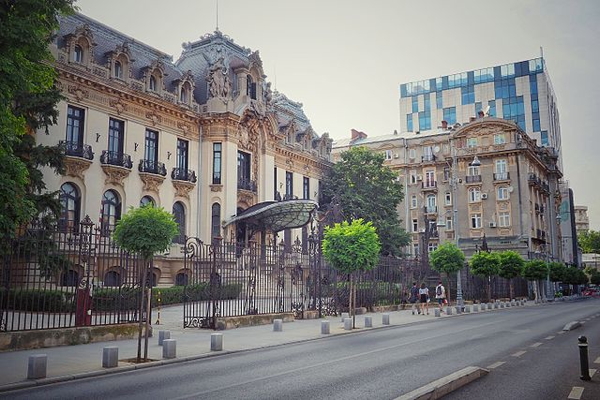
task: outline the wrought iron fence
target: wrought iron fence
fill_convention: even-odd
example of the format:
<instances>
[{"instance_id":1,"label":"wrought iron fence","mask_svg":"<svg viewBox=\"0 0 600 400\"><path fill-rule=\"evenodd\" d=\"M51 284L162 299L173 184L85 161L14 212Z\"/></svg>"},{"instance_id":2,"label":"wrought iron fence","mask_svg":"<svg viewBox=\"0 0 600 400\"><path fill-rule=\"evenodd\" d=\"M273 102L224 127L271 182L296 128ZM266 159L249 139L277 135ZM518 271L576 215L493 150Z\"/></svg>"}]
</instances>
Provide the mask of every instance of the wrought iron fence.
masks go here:
<instances>
[{"instance_id":1,"label":"wrought iron fence","mask_svg":"<svg viewBox=\"0 0 600 400\"><path fill-rule=\"evenodd\" d=\"M347 311L349 291L349 276L330 267L320 255L315 241L304 247L298 240L291 246L250 244L246 246L218 241L207 245L196 238L188 238L184 250L185 257L184 270L188 277L184 292L184 327L197 327L216 328L218 318L248 315L282 313L294 313L296 318L303 318L308 310L322 315L337 315L343 311ZM405 260L383 257L373 271L355 273L357 306L370 308L374 306L396 304L405 301L414 263Z\"/></svg>"},{"instance_id":2,"label":"wrought iron fence","mask_svg":"<svg viewBox=\"0 0 600 400\"><path fill-rule=\"evenodd\" d=\"M135 256L120 250L110 238L102 236L88 216L79 224L63 224L49 229L38 224L33 224L24 229L18 239L12 241L3 247L0 262L0 331L20 331L96 325L110 325L138 321L138 305L140 293L139 261Z\"/></svg>"}]
</instances>

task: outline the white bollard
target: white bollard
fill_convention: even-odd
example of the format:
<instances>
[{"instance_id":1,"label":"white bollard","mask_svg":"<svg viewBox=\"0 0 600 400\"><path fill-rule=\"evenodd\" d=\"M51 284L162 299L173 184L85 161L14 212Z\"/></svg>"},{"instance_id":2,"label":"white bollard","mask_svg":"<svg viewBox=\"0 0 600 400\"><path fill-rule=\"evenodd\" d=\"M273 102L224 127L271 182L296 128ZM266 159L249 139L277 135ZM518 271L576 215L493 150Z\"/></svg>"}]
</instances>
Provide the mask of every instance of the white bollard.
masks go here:
<instances>
[{"instance_id":1,"label":"white bollard","mask_svg":"<svg viewBox=\"0 0 600 400\"><path fill-rule=\"evenodd\" d=\"M468 305L466 306L465 307L465 313L470 313L471 311L471 309L469 305Z\"/></svg>"},{"instance_id":2,"label":"white bollard","mask_svg":"<svg viewBox=\"0 0 600 400\"><path fill-rule=\"evenodd\" d=\"M434 315L435 317L439 317L441 316L440 314L440 310L439 308L435 308L434 311Z\"/></svg>"},{"instance_id":3,"label":"white bollard","mask_svg":"<svg viewBox=\"0 0 600 400\"><path fill-rule=\"evenodd\" d=\"M171 359L176 358L176 340L174 339L165 339L163 342L163 359Z\"/></svg>"},{"instance_id":4,"label":"white bollard","mask_svg":"<svg viewBox=\"0 0 600 400\"><path fill-rule=\"evenodd\" d=\"M102 365L103 368L113 368L118 366L118 346L108 346L103 348Z\"/></svg>"},{"instance_id":5,"label":"white bollard","mask_svg":"<svg viewBox=\"0 0 600 400\"><path fill-rule=\"evenodd\" d=\"M158 345L161 346L163 345L163 341L166 339L170 339L170 331L165 330L161 330L160 332L159 330L158 341Z\"/></svg>"},{"instance_id":6,"label":"white bollard","mask_svg":"<svg viewBox=\"0 0 600 400\"><path fill-rule=\"evenodd\" d=\"M273 324L273 331L278 332L282 332L282 323L283 323L282 319L274 319Z\"/></svg>"},{"instance_id":7,"label":"white bollard","mask_svg":"<svg viewBox=\"0 0 600 400\"><path fill-rule=\"evenodd\" d=\"M223 334L221 333L212 333L211 336L211 342L210 340L211 346L211 351L222 351L223 349Z\"/></svg>"},{"instance_id":8,"label":"white bollard","mask_svg":"<svg viewBox=\"0 0 600 400\"><path fill-rule=\"evenodd\" d=\"M371 327L373 326L372 323L372 317L370 316L365 316L365 320L364 321L366 329L367 327Z\"/></svg>"},{"instance_id":9,"label":"white bollard","mask_svg":"<svg viewBox=\"0 0 600 400\"><path fill-rule=\"evenodd\" d=\"M446 313L446 315L452 315L452 307L448 306L447 306L445 311Z\"/></svg>"},{"instance_id":10,"label":"white bollard","mask_svg":"<svg viewBox=\"0 0 600 400\"><path fill-rule=\"evenodd\" d=\"M47 354L38 354L36 355L30 355L28 361L28 368L27 379L39 379L46 378L47 372Z\"/></svg>"},{"instance_id":11,"label":"white bollard","mask_svg":"<svg viewBox=\"0 0 600 400\"><path fill-rule=\"evenodd\" d=\"M350 317L349 313L342 312L344 313L341 314L341 322L343 323L345 319Z\"/></svg>"},{"instance_id":12,"label":"white bollard","mask_svg":"<svg viewBox=\"0 0 600 400\"><path fill-rule=\"evenodd\" d=\"M326 320L322 321L321 322L321 334L330 334L330 321Z\"/></svg>"},{"instance_id":13,"label":"white bollard","mask_svg":"<svg viewBox=\"0 0 600 400\"><path fill-rule=\"evenodd\" d=\"M487 305L487 309L490 310L493 308L493 304L492 303L488 303Z\"/></svg>"},{"instance_id":14,"label":"white bollard","mask_svg":"<svg viewBox=\"0 0 600 400\"><path fill-rule=\"evenodd\" d=\"M390 325L390 314L386 313L385 313L383 314L382 315L382 324L385 325Z\"/></svg>"},{"instance_id":15,"label":"white bollard","mask_svg":"<svg viewBox=\"0 0 600 400\"><path fill-rule=\"evenodd\" d=\"M473 307L473 311L474 313L479 311L479 306L478 304L474 304Z\"/></svg>"},{"instance_id":16,"label":"white bollard","mask_svg":"<svg viewBox=\"0 0 600 400\"><path fill-rule=\"evenodd\" d=\"M344 319L344 330L352 330L353 324L353 319L348 317L349 318Z\"/></svg>"}]
</instances>

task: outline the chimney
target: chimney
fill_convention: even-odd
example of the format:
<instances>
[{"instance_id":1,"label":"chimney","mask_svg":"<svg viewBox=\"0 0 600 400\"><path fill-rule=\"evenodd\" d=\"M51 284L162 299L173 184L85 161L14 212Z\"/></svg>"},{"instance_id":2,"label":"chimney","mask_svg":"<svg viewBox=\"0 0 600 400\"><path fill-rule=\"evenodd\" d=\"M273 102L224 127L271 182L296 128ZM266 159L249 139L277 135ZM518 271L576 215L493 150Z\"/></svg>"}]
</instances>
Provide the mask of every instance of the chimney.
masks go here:
<instances>
[{"instance_id":1,"label":"chimney","mask_svg":"<svg viewBox=\"0 0 600 400\"><path fill-rule=\"evenodd\" d=\"M442 120L441 123L442 123L442 127L443 129L447 129L448 127L448 122L446 120Z\"/></svg>"},{"instance_id":2,"label":"chimney","mask_svg":"<svg viewBox=\"0 0 600 400\"><path fill-rule=\"evenodd\" d=\"M363 139L367 137L367 134L363 133L365 132L358 131L354 129L351 129L351 140L354 141L359 139Z\"/></svg>"}]
</instances>

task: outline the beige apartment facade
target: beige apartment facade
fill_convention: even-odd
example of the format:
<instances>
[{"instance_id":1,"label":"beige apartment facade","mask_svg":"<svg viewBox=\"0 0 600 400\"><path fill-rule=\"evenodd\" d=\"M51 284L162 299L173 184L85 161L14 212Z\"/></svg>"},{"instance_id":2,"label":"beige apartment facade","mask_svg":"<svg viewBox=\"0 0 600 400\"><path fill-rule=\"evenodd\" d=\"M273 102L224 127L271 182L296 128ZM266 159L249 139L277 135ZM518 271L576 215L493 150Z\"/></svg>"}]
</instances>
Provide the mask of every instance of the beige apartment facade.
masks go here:
<instances>
[{"instance_id":1,"label":"beige apartment facade","mask_svg":"<svg viewBox=\"0 0 600 400\"><path fill-rule=\"evenodd\" d=\"M387 165L396 171L405 189L403 202L397 207L405 229L412 234L412 245L406 251L414 257L433 250L442 243L449 241L457 244L468 257L481 249L517 251L526 258L561 259L561 238L557 220L560 197L558 182L562 175L556 166L557 157L551 148L540 147L513 122L491 117L484 117L450 127L445 123L436 130L415 133L411 132L370 138L362 132L353 132L353 139L334 142L334 159L343 151L353 146L364 146L385 155Z\"/></svg>"},{"instance_id":2,"label":"beige apartment facade","mask_svg":"<svg viewBox=\"0 0 600 400\"><path fill-rule=\"evenodd\" d=\"M50 191L60 190L63 212L60 222L64 230L74 229L86 214L97 224L100 236L109 237L119 217L130 208L150 203L173 212L180 231L169 252L157 259L155 273L159 285L172 285L182 270L182 247L185 236L197 237L206 244L216 237L229 241L248 240L248 233L230 220L252 206L267 201L293 199L317 199L320 180L331 165L331 141L327 134L319 135L313 130L300 104L271 89L258 52L235 44L232 39L218 31L186 44L178 60L81 14L61 18L60 27L52 47L59 75L58 84L65 98L58 105L60 120L49 131L36 133L38 143L48 145L64 144L66 151L66 173L60 176L47 169L44 178ZM287 240L295 239L303 233L297 230L285 232ZM264 240L275 240L273 231ZM100 276L109 271L99 271Z\"/></svg>"}]
</instances>

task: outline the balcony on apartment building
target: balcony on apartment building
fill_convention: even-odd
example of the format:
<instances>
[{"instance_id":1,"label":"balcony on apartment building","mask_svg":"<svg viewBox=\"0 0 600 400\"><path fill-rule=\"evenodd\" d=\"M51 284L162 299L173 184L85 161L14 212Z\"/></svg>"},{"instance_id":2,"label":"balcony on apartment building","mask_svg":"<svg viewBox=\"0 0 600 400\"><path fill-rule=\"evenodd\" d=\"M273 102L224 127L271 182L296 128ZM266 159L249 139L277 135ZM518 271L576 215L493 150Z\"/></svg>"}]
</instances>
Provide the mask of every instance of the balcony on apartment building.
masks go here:
<instances>
[{"instance_id":1,"label":"balcony on apartment building","mask_svg":"<svg viewBox=\"0 0 600 400\"><path fill-rule=\"evenodd\" d=\"M188 182L192 183L196 183L197 179L195 171L182 168L174 167L171 173L171 177L173 180L180 181Z\"/></svg>"},{"instance_id":2,"label":"balcony on apartment building","mask_svg":"<svg viewBox=\"0 0 600 400\"><path fill-rule=\"evenodd\" d=\"M244 190L249 191L255 193L257 192L257 186L256 181L251 180L246 178L238 178L238 185L237 183L238 190Z\"/></svg>"},{"instance_id":3,"label":"balcony on apartment building","mask_svg":"<svg viewBox=\"0 0 600 400\"><path fill-rule=\"evenodd\" d=\"M91 145L82 144L74 141L59 141L60 145L64 147L66 156L77 157L82 158L88 160L93 160L94 154Z\"/></svg>"},{"instance_id":4,"label":"balcony on apartment building","mask_svg":"<svg viewBox=\"0 0 600 400\"><path fill-rule=\"evenodd\" d=\"M468 184L477 183L481 183L482 181L482 176L480 175L467 175L465 178L465 182Z\"/></svg>"},{"instance_id":5,"label":"balcony on apartment building","mask_svg":"<svg viewBox=\"0 0 600 400\"><path fill-rule=\"evenodd\" d=\"M151 160L141 159L138 168L139 172L165 176L167 175L167 171L164 163L155 160Z\"/></svg>"},{"instance_id":6,"label":"balcony on apartment building","mask_svg":"<svg viewBox=\"0 0 600 400\"><path fill-rule=\"evenodd\" d=\"M133 164L132 163L130 155L124 153L106 150L103 150L100 159L101 164L106 165L121 167L131 169Z\"/></svg>"},{"instance_id":7,"label":"balcony on apartment building","mask_svg":"<svg viewBox=\"0 0 600 400\"><path fill-rule=\"evenodd\" d=\"M422 162L435 162L436 160L436 156L433 154L426 154L421 157Z\"/></svg>"},{"instance_id":8,"label":"balcony on apartment building","mask_svg":"<svg viewBox=\"0 0 600 400\"><path fill-rule=\"evenodd\" d=\"M493 176L494 181L509 181L510 179L510 173L508 172L504 172L500 173L494 173Z\"/></svg>"},{"instance_id":9,"label":"balcony on apartment building","mask_svg":"<svg viewBox=\"0 0 600 400\"><path fill-rule=\"evenodd\" d=\"M424 207L424 213L429 216L438 214L438 207L436 206L427 205L425 206Z\"/></svg>"},{"instance_id":10,"label":"balcony on apartment building","mask_svg":"<svg viewBox=\"0 0 600 400\"><path fill-rule=\"evenodd\" d=\"M424 191L437 191L438 189L437 185L437 181L426 180L421 182L421 189Z\"/></svg>"}]
</instances>

